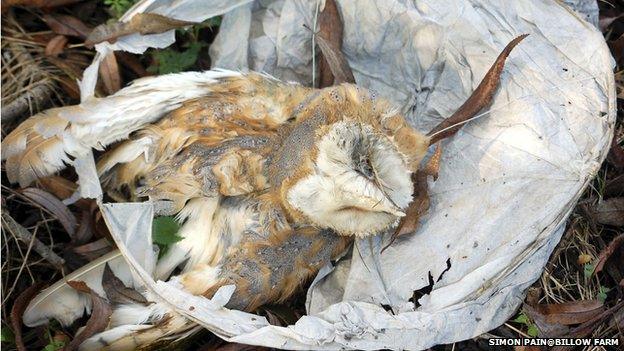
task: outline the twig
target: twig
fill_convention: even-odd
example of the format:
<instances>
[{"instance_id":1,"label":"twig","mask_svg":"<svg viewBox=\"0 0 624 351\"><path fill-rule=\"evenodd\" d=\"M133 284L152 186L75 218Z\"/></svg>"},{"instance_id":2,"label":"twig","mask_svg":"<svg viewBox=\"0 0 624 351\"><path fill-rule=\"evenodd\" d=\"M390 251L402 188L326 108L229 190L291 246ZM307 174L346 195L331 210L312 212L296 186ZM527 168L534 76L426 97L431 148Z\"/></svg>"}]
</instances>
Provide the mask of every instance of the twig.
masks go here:
<instances>
[{"instance_id":1,"label":"twig","mask_svg":"<svg viewBox=\"0 0 624 351\"><path fill-rule=\"evenodd\" d=\"M316 47L316 43L315 43L317 27L318 18L320 2L319 0L316 4L316 8L315 10L313 23L312 38L312 86L315 87L316 85L316 53L315 51Z\"/></svg>"},{"instance_id":2,"label":"twig","mask_svg":"<svg viewBox=\"0 0 624 351\"><path fill-rule=\"evenodd\" d=\"M25 114L31 106L35 106L35 110L40 110L40 107L44 106L50 98L52 94L52 90L49 85L45 83L37 84L32 90L29 90L14 100L1 108L1 123L8 123Z\"/></svg>"},{"instance_id":3,"label":"twig","mask_svg":"<svg viewBox=\"0 0 624 351\"><path fill-rule=\"evenodd\" d=\"M8 40L8 50L12 55L14 60L17 64L11 63L8 68L3 66L3 81L4 79L4 70L8 69L13 81L17 82L18 89L12 94L7 95L20 94L11 101L7 103L7 96L3 90L3 105L0 114L0 121L3 123L8 123L29 112L36 113L49 103L54 89L54 83L42 73L38 62L32 56L23 44L12 40ZM13 11L10 11L7 16L7 21L11 24L17 26ZM30 86L24 86L24 80L31 82ZM13 71L20 71L17 75Z\"/></svg>"},{"instance_id":4,"label":"twig","mask_svg":"<svg viewBox=\"0 0 624 351\"><path fill-rule=\"evenodd\" d=\"M2 224L5 230L9 231L19 239L25 243L33 243L32 249L53 265L58 267L62 267L66 261L60 257L50 248L32 235L28 230L18 223L9 215L5 209L2 209Z\"/></svg>"}]
</instances>

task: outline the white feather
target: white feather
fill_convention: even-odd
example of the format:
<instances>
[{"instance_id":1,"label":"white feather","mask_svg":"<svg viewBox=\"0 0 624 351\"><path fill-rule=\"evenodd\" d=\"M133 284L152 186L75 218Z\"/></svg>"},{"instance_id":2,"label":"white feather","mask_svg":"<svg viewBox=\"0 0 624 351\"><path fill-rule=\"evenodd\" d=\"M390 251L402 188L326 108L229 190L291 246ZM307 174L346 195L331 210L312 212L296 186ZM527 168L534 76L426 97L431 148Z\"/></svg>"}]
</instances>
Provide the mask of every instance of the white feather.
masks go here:
<instances>
[{"instance_id":1,"label":"white feather","mask_svg":"<svg viewBox=\"0 0 624 351\"><path fill-rule=\"evenodd\" d=\"M110 327L113 327L130 324L144 324L150 321L155 321L159 320L169 312L170 312L169 306L159 303L150 303L146 305L136 303L134 304L125 304L116 306L111 316Z\"/></svg>"},{"instance_id":2,"label":"white feather","mask_svg":"<svg viewBox=\"0 0 624 351\"><path fill-rule=\"evenodd\" d=\"M50 287L40 292L28 305L23 315L23 321L25 325L32 327L46 324L51 319L56 319L63 325L67 326L82 316L85 312L90 313L91 307L91 300L88 295L77 291L68 285L66 281L83 281L100 296L106 296L101 282L105 265L109 264L113 273L127 285L131 285L132 279L130 271L121 254L116 250L84 266L68 275Z\"/></svg>"},{"instance_id":3,"label":"white feather","mask_svg":"<svg viewBox=\"0 0 624 351\"><path fill-rule=\"evenodd\" d=\"M114 157L109 157L97 163L97 171L100 176L111 170L115 165L130 162L142 155L147 159L148 152L154 143L153 138L148 136L125 142L114 150Z\"/></svg>"}]
</instances>

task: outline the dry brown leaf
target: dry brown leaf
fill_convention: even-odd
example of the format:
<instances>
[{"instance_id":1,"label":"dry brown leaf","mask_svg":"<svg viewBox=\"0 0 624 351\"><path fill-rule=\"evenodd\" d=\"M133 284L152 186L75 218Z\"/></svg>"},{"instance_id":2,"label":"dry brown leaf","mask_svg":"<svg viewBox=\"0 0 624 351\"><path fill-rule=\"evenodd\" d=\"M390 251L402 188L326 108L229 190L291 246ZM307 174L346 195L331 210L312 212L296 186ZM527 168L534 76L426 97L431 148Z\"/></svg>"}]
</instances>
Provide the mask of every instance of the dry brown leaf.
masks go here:
<instances>
[{"instance_id":1,"label":"dry brown leaf","mask_svg":"<svg viewBox=\"0 0 624 351\"><path fill-rule=\"evenodd\" d=\"M110 238L111 236L105 221L95 201L93 201L92 206L91 212L93 216L94 220L94 230L97 238Z\"/></svg>"},{"instance_id":2,"label":"dry brown leaf","mask_svg":"<svg viewBox=\"0 0 624 351\"><path fill-rule=\"evenodd\" d=\"M156 14L148 13L141 13L133 16L129 22L117 22L109 24L105 24L98 26L90 33L85 42L86 45L93 45L105 41L114 42L120 37L135 33L139 33L144 35L149 34L153 34L165 32L169 30L196 24L195 22L182 21Z\"/></svg>"},{"instance_id":3,"label":"dry brown leaf","mask_svg":"<svg viewBox=\"0 0 624 351\"><path fill-rule=\"evenodd\" d=\"M101 64L99 70L99 74L102 81L104 85L106 93L110 95L116 92L121 89L122 82L118 64L114 52L112 52L106 55Z\"/></svg>"},{"instance_id":4,"label":"dry brown leaf","mask_svg":"<svg viewBox=\"0 0 624 351\"><path fill-rule=\"evenodd\" d=\"M418 227L420 217L428 210L430 203L426 178L426 174L423 172L417 172L415 177L413 177L414 189L414 198L406 211L406 216L402 218L392 238L396 237L414 232Z\"/></svg>"},{"instance_id":5,"label":"dry brown leaf","mask_svg":"<svg viewBox=\"0 0 624 351\"><path fill-rule=\"evenodd\" d=\"M48 57L46 60L58 68L64 73L61 75L57 76L55 80L59 82L61 86L68 94L72 98L77 100L80 99L80 94L77 81L82 75L84 70L89 64L89 59L84 55L76 54L69 50L67 50L63 59L55 57Z\"/></svg>"},{"instance_id":6,"label":"dry brown leaf","mask_svg":"<svg viewBox=\"0 0 624 351\"><path fill-rule=\"evenodd\" d=\"M606 262L613 254L619 248L624 245L624 234L620 234L620 235L613 239L609 244L604 250L600 252L593 274L596 274L602 271Z\"/></svg>"},{"instance_id":7,"label":"dry brown leaf","mask_svg":"<svg viewBox=\"0 0 624 351\"><path fill-rule=\"evenodd\" d=\"M342 52L333 48L322 36L317 36L316 40L318 46L321 50L323 56L327 61L332 73L334 77L334 84L349 83L355 83L355 80L349 65Z\"/></svg>"},{"instance_id":8,"label":"dry brown leaf","mask_svg":"<svg viewBox=\"0 0 624 351\"><path fill-rule=\"evenodd\" d=\"M444 120L430 131L427 135L431 137L430 141L430 145L435 143L440 140L451 136L457 132L466 121L473 117L481 110L489 104L494 93L498 87L500 78L506 59L515 46L519 44L529 34L524 34L510 41L499 55L475 90L453 115Z\"/></svg>"},{"instance_id":9,"label":"dry brown leaf","mask_svg":"<svg viewBox=\"0 0 624 351\"><path fill-rule=\"evenodd\" d=\"M570 329L569 327L562 324L557 323L547 322L545 316L535 308L530 305L526 303L524 303L522 309L527 316L531 318L537 327L539 331L539 337L558 337L565 334L569 333Z\"/></svg>"},{"instance_id":10,"label":"dry brown leaf","mask_svg":"<svg viewBox=\"0 0 624 351\"><path fill-rule=\"evenodd\" d=\"M10 316L11 320L11 324L15 338L16 348L20 351L25 351L27 350L24 344L21 331L22 325L22 317L25 310L28 304L36 294L40 292L45 284L40 282L30 286L19 295L14 302L12 307Z\"/></svg>"},{"instance_id":11,"label":"dry brown leaf","mask_svg":"<svg viewBox=\"0 0 624 351\"><path fill-rule=\"evenodd\" d=\"M624 226L624 197L618 197L616 198L612 198L599 202L592 210L592 215L595 221L601 224L605 225L620 226Z\"/></svg>"},{"instance_id":12,"label":"dry brown leaf","mask_svg":"<svg viewBox=\"0 0 624 351\"><path fill-rule=\"evenodd\" d=\"M94 227L93 218L90 211L87 209L82 209L78 226L75 234L72 240L72 245L82 245L88 243L90 239L94 236Z\"/></svg>"},{"instance_id":13,"label":"dry brown leaf","mask_svg":"<svg viewBox=\"0 0 624 351\"><path fill-rule=\"evenodd\" d=\"M557 304L542 304L534 306L537 312L544 316L545 323L554 324L569 325L580 324L590 320L604 311L603 303L598 300L585 300L581 301L576 301Z\"/></svg>"},{"instance_id":14,"label":"dry brown leaf","mask_svg":"<svg viewBox=\"0 0 624 351\"><path fill-rule=\"evenodd\" d=\"M530 287L527 291L526 297L525 299L526 303L530 305L534 305L538 304L539 300L542 295L543 291L541 287Z\"/></svg>"},{"instance_id":15,"label":"dry brown leaf","mask_svg":"<svg viewBox=\"0 0 624 351\"><path fill-rule=\"evenodd\" d=\"M624 308L621 308L613 312L613 317L610 323L610 327L614 329L615 330L617 329L622 330L622 326L624 326Z\"/></svg>"},{"instance_id":16,"label":"dry brown leaf","mask_svg":"<svg viewBox=\"0 0 624 351\"><path fill-rule=\"evenodd\" d=\"M621 18L624 19L624 14L619 8L614 7L612 8L601 8L599 15L599 27L604 33L613 23Z\"/></svg>"},{"instance_id":17,"label":"dry brown leaf","mask_svg":"<svg viewBox=\"0 0 624 351\"><path fill-rule=\"evenodd\" d=\"M117 59L120 64L128 68L134 72L137 76L142 77L153 75L153 74L148 72L141 63L137 56L128 52L118 51L116 54Z\"/></svg>"},{"instance_id":18,"label":"dry brown leaf","mask_svg":"<svg viewBox=\"0 0 624 351\"><path fill-rule=\"evenodd\" d=\"M614 135L608 156L608 160L616 167L620 169L624 169L624 148L617 143L617 135Z\"/></svg>"},{"instance_id":19,"label":"dry brown leaf","mask_svg":"<svg viewBox=\"0 0 624 351\"><path fill-rule=\"evenodd\" d=\"M47 177L39 178L37 181L38 188L39 187L55 196L60 199L66 199L72 196L77 189L77 185L76 183L59 176L49 176Z\"/></svg>"},{"instance_id":20,"label":"dry brown leaf","mask_svg":"<svg viewBox=\"0 0 624 351\"><path fill-rule=\"evenodd\" d=\"M66 45L67 45L68 41L68 40L65 36L61 35L57 35L49 41L45 48L45 52L44 50L46 56L57 56L63 52Z\"/></svg>"},{"instance_id":21,"label":"dry brown leaf","mask_svg":"<svg viewBox=\"0 0 624 351\"><path fill-rule=\"evenodd\" d=\"M3 12L10 7L13 6L34 7L37 8L49 8L67 5L79 2L84 0L2 0L2 12Z\"/></svg>"},{"instance_id":22,"label":"dry brown leaf","mask_svg":"<svg viewBox=\"0 0 624 351\"><path fill-rule=\"evenodd\" d=\"M86 25L81 21L75 17L69 15L53 14L47 14L43 16L43 19L53 32L57 34L76 37L84 39L88 36L92 29Z\"/></svg>"},{"instance_id":23,"label":"dry brown leaf","mask_svg":"<svg viewBox=\"0 0 624 351\"><path fill-rule=\"evenodd\" d=\"M65 204L53 195L41 189L30 187L20 191L22 195L29 199L34 203L40 206L55 217L61 224L70 237L74 237L77 226L77 221L74 215Z\"/></svg>"},{"instance_id":24,"label":"dry brown leaf","mask_svg":"<svg viewBox=\"0 0 624 351\"><path fill-rule=\"evenodd\" d=\"M78 291L89 294L92 300L91 316L83 329L74 338L64 350L65 351L70 351L77 350L81 343L90 337L97 333L104 331L108 325L112 313L112 309L105 299L98 295L82 281L68 281L67 283L73 288Z\"/></svg>"},{"instance_id":25,"label":"dry brown leaf","mask_svg":"<svg viewBox=\"0 0 624 351\"><path fill-rule=\"evenodd\" d=\"M420 218L426 213L430 205L430 200L428 190L427 177L430 176L437 180L442 150L441 146L438 142L435 152L424 166L412 175L412 179L414 187L413 199L405 212L406 214L400 221L389 242L381 251L385 251L399 236L407 234L414 233L418 227Z\"/></svg>"},{"instance_id":26,"label":"dry brown leaf","mask_svg":"<svg viewBox=\"0 0 624 351\"><path fill-rule=\"evenodd\" d=\"M624 63L624 34L622 34L619 38L615 40L609 41L607 43L612 53L614 58L618 64Z\"/></svg>"},{"instance_id":27,"label":"dry brown leaf","mask_svg":"<svg viewBox=\"0 0 624 351\"><path fill-rule=\"evenodd\" d=\"M104 270L102 281L102 285L108 299L111 303L120 304L134 303L147 304L145 297L135 290L131 288L126 287L122 281L114 274L108 264L106 264Z\"/></svg>"},{"instance_id":28,"label":"dry brown leaf","mask_svg":"<svg viewBox=\"0 0 624 351\"><path fill-rule=\"evenodd\" d=\"M606 198L620 196L624 196L624 173L623 173L615 177L607 180L604 191L603 196Z\"/></svg>"},{"instance_id":29,"label":"dry brown leaf","mask_svg":"<svg viewBox=\"0 0 624 351\"><path fill-rule=\"evenodd\" d=\"M132 33L137 32L143 34L153 34L165 32L169 30L197 24L196 22L184 21L171 18L157 14L149 13L142 13L134 16L129 23L129 27Z\"/></svg>"},{"instance_id":30,"label":"dry brown leaf","mask_svg":"<svg viewBox=\"0 0 624 351\"><path fill-rule=\"evenodd\" d=\"M64 77L60 76L62 77L57 77L56 80L60 86L63 91L72 99L75 100L79 100L80 98L80 91L76 81L73 80L67 77Z\"/></svg>"},{"instance_id":31,"label":"dry brown leaf","mask_svg":"<svg viewBox=\"0 0 624 351\"><path fill-rule=\"evenodd\" d=\"M59 199L64 200L69 198L77 191L77 184L65 178L58 176L47 176L49 177L39 178L36 182L36 186L41 189L50 193ZM83 210L87 210L91 211L93 204L96 200L81 198L72 205Z\"/></svg>"},{"instance_id":32,"label":"dry brown leaf","mask_svg":"<svg viewBox=\"0 0 624 351\"><path fill-rule=\"evenodd\" d=\"M601 323L605 320L609 319L617 312L624 308L624 301L621 301L614 306L606 310L587 321L577 327L573 329L568 333L561 336L568 337L577 338L581 338L586 337L592 334L595 330L597 325ZM554 348L553 351L557 350L558 351L563 349L561 348Z\"/></svg>"},{"instance_id":33,"label":"dry brown leaf","mask_svg":"<svg viewBox=\"0 0 624 351\"><path fill-rule=\"evenodd\" d=\"M79 246L72 248L73 251L81 257L90 261L94 260L98 258L111 251L112 251L112 247L110 243L107 239L103 238L92 242Z\"/></svg>"},{"instance_id":34,"label":"dry brown leaf","mask_svg":"<svg viewBox=\"0 0 624 351\"><path fill-rule=\"evenodd\" d=\"M343 24L336 4L334 0L326 0L323 11L318 15L319 29L317 36L322 53L319 65L319 88L323 88L344 82L356 83L348 63L342 53ZM336 79L333 72L337 72Z\"/></svg>"},{"instance_id":35,"label":"dry brown leaf","mask_svg":"<svg viewBox=\"0 0 624 351\"><path fill-rule=\"evenodd\" d=\"M277 326L284 326L282 322L279 317L271 311L265 310L264 312L269 323L269 324Z\"/></svg>"},{"instance_id":36,"label":"dry brown leaf","mask_svg":"<svg viewBox=\"0 0 624 351\"><path fill-rule=\"evenodd\" d=\"M610 242L608 246L600 253L594 270L594 274L604 271L616 282L620 285L624 286L624 234L620 234Z\"/></svg>"}]
</instances>

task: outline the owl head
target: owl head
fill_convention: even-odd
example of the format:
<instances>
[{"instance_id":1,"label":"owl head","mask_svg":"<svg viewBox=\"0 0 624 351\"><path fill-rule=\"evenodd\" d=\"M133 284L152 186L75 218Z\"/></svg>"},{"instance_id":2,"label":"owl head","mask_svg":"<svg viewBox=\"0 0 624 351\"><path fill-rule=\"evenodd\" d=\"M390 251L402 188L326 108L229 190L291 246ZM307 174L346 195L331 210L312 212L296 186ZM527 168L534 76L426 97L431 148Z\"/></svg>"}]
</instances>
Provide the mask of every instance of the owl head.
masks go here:
<instances>
[{"instance_id":1,"label":"owl head","mask_svg":"<svg viewBox=\"0 0 624 351\"><path fill-rule=\"evenodd\" d=\"M363 237L376 234L388 229L402 217L412 198L413 188L411 177L413 169L414 155L405 155L405 146L397 141L398 135L383 129L380 125L369 124L362 121L345 119L326 126L314 137L314 152L309 153L306 174L297 178L285 191L284 198L288 206L304 217L305 221L322 228L330 228L340 235ZM415 147L418 153L424 154L428 141L423 135L421 143Z\"/></svg>"}]
</instances>

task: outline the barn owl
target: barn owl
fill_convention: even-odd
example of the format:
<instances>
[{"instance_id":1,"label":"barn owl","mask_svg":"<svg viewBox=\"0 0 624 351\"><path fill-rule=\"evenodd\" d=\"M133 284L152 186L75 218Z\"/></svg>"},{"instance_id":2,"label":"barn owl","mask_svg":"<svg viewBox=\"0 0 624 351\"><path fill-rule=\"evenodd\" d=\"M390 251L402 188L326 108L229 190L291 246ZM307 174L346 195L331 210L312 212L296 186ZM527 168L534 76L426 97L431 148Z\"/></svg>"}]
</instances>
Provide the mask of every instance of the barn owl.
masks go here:
<instances>
[{"instance_id":1,"label":"barn owl","mask_svg":"<svg viewBox=\"0 0 624 351\"><path fill-rule=\"evenodd\" d=\"M185 238L159 260L155 277L165 279L180 265L183 272L172 279L190 293L211 298L220 286L232 284L237 287L226 307L250 311L266 303L282 302L325 264L343 252L353 238L374 235L390 228L404 216L412 198L411 176L418 168L430 144L458 128L457 122L482 109L495 89L506 56L523 36L511 42L499 57L473 95L457 114L426 135L412 128L392 104L363 88L348 83L319 90L281 81L264 74L223 71L193 72L140 79L110 97L89 99L80 105L49 110L26 120L2 141L2 157L9 180L25 187L37 178L56 172L94 148L102 150L115 143L98 161L97 170L104 188L113 195L127 194L131 200L147 199L164 202L182 224L179 235ZM127 350L149 345L165 337L174 337L194 330L196 324L157 303L147 304L132 303L115 306L108 329L83 343L81 349ZM70 323L76 318L67 318L63 322Z\"/></svg>"}]
</instances>

